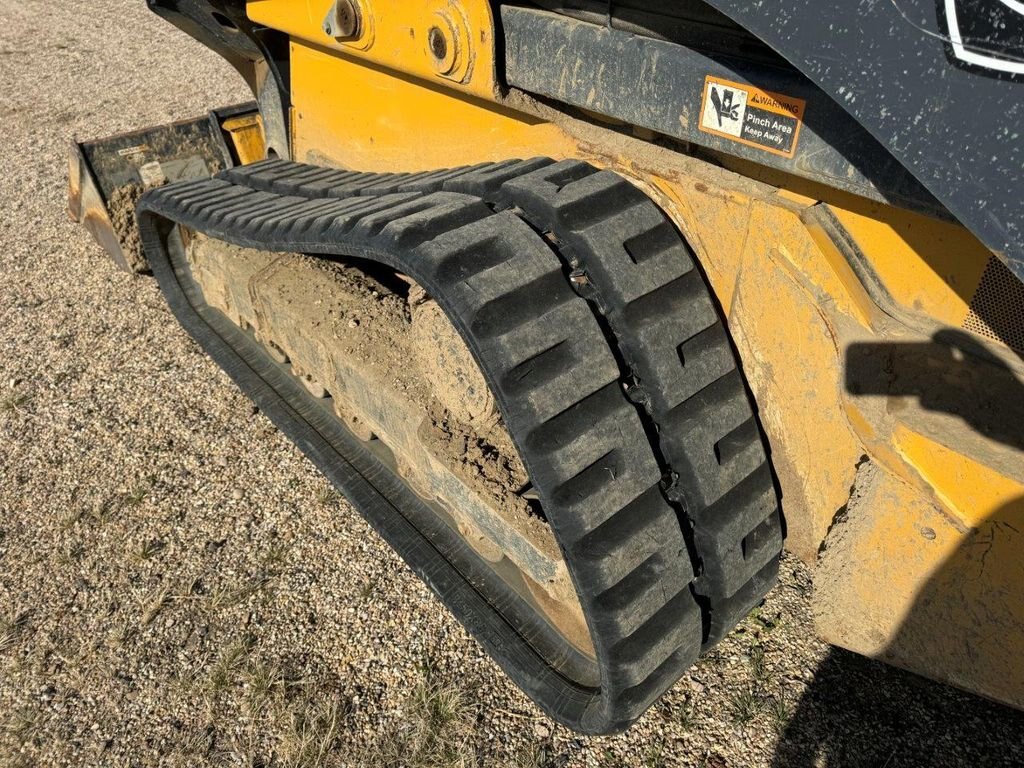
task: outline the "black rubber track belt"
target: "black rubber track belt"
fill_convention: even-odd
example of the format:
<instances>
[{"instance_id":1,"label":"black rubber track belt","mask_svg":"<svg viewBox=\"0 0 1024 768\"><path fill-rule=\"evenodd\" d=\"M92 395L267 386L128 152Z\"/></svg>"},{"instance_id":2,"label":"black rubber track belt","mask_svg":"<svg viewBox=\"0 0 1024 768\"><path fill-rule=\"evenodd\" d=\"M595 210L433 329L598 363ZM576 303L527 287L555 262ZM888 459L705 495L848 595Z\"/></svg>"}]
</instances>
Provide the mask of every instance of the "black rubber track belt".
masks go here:
<instances>
[{"instance_id":1,"label":"black rubber track belt","mask_svg":"<svg viewBox=\"0 0 1024 768\"><path fill-rule=\"evenodd\" d=\"M677 511L662 491L663 470L648 438L642 412L624 393L620 367L590 302L576 294L552 245L513 211L496 212L477 197L449 192L387 194L336 199L282 195L219 178L173 185L146 194L138 207L145 254L177 318L266 413L332 480L473 633L510 676L556 720L584 733L606 733L626 728L691 665L700 653L704 630L702 610L693 593L694 572ZM482 564L410 491L319 406L240 329L204 303L177 246L175 224L242 247L374 260L409 275L438 301L479 362L523 459L574 581L596 651L597 680L572 679L574 665L545 653L546 634L539 623L517 618L517 594L490 577Z\"/></svg>"},{"instance_id":2,"label":"black rubber track belt","mask_svg":"<svg viewBox=\"0 0 1024 768\"><path fill-rule=\"evenodd\" d=\"M513 208L552 242L573 274L580 293L592 301L610 330L609 342L633 375L630 398L644 409L656 454L668 479L667 497L682 506L682 519L698 576L693 587L704 611L706 649L727 634L760 600L776 580L783 536L783 522L764 443L728 334L690 250L660 209L642 192L619 175L576 160L559 162L539 157L414 174L364 174L272 160L225 171L222 176L240 184L277 193L314 198L368 196L399 192L424 193L445 190L474 194L498 209ZM555 368L573 352L562 347L549 350L543 362Z\"/></svg>"}]
</instances>

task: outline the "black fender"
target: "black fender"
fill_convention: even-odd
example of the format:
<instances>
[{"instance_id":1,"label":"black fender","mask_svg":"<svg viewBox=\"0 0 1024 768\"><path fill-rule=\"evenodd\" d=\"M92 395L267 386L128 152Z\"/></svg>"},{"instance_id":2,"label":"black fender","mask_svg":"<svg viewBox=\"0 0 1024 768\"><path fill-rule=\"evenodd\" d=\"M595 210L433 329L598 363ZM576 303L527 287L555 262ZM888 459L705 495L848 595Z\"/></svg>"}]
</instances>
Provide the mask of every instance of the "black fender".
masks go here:
<instances>
[{"instance_id":1,"label":"black fender","mask_svg":"<svg viewBox=\"0 0 1024 768\"><path fill-rule=\"evenodd\" d=\"M822 5L812 0L708 0L708 4L725 14L776 51L835 100L901 162L952 213L1003 260L1020 279L1024 277L1024 4L1016 0L870 0Z\"/></svg>"}]
</instances>

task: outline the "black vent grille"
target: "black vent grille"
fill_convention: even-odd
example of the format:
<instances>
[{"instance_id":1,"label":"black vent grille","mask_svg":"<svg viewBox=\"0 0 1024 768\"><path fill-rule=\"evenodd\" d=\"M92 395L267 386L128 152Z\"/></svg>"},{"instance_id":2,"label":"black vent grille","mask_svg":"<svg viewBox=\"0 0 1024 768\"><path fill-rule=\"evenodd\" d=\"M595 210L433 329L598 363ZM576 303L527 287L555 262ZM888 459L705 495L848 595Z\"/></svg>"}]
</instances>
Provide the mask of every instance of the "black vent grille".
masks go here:
<instances>
[{"instance_id":1,"label":"black vent grille","mask_svg":"<svg viewBox=\"0 0 1024 768\"><path fill-rule=\"evenodd\" d=\"M1024 353L1024 285L1003 262L993 256L988 263L978 287L970 303L970 310L963 323L963 329L1000 342L1020 353Z\"/></svg>"}]
</instances>

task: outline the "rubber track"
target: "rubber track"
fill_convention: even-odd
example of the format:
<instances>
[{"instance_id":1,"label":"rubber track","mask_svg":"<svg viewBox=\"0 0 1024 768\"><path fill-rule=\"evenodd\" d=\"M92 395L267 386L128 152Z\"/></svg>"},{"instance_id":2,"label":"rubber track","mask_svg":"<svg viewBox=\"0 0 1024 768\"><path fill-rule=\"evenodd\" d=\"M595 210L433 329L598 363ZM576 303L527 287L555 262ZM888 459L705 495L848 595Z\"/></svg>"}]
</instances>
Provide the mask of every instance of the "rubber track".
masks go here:
<instances>
[{"instance_id":1,"label":"rubber track","mask_svg":"<svg viewBox=\"0 0 1024 768\"><path fill-rule=\"evenodd\" d=\"M606 733L626 728L696 660L701 646L704 618L691 590L694 574L676 511L661 491L662 472L636 406L624 396L619 366L588 303L572 290L560 261L545 240L512 211L495 212L476 197L451 192L384 194L392 189L378 189L371 198L328 193L311 197L277 194L286 172L292 183L321 184L338 191L338 179L315 169L279 165L258 184L239 186L233 176L173 185L148 193L138 205L146 255L178 318L245 390L257 393L266 413L324 468L330 469L312 428L301 426L284 398L273 399L269 382L257 381L250 369L231 356L228 341L204 330L202 306L190 305L169 246L173 223L243 247L372 259L409 274L437 300L470 346L491 386L561 546L592 634L600 677L599 688L587 687L554 673L521 636L501 628L499 611L508 596L488 595L490 603L455 596L478 582L464 572L462 587L452 584L454 569L445 570L435 550L409 543L409 533L393 534L393 521L359 489L374 477L350 479L333 472L331 477L475 634L508 674L556 720L585 733ZM405 177L401 183L436 184L420 178Z\"/></svg>"},{"instance_id":2,"label":"rubber track","mask_svg":"<svg viewBox=\"0 0 1024 768\"><path fill-rule=\"evenodd\" d=\"M240 184L306 197L372 195L390 192L429 192L443 189L475 195L498 208L514 208L536 229L551 235L564 260L583 277L581 293L594 302L612 330L611 342L636 379L630 397L646 411L663 469L670 475L668 496L680 503L698 577L693 587L704 609L705 649L724 637L762 598L776 581L784 527L761 432L725 327L690 250L660 209L642 192L619 175L575 160L559 162L537 158L414 174L361 174L272 161L236 168L221 174ZM319 175L315 185L304 181L305 172ZM558 364L554 352L547 359L552 369Z\"/></svg>"}]
</instances>

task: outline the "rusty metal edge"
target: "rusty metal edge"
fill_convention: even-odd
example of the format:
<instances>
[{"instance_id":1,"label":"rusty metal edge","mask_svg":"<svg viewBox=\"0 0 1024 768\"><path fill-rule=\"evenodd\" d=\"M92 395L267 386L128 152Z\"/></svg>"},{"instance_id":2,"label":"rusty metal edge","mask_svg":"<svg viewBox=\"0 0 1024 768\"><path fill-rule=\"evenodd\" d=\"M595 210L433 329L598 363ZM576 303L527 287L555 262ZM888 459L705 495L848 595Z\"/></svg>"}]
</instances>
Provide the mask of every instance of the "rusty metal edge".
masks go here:
<instances>
[{"instance_id":1,"label":"rusty metal edge","mask_svg":"<svg viewBox=\"0 0 1024 768\"><path fill-rule=\"evenodd\" d=\"M68 207L69 216L73 221L83 224L97 242L121 269L131 272L108 212L107 206L94 173L79 142L72 140L69 161L69 184Z\"/></svg>"}]
</instances>

